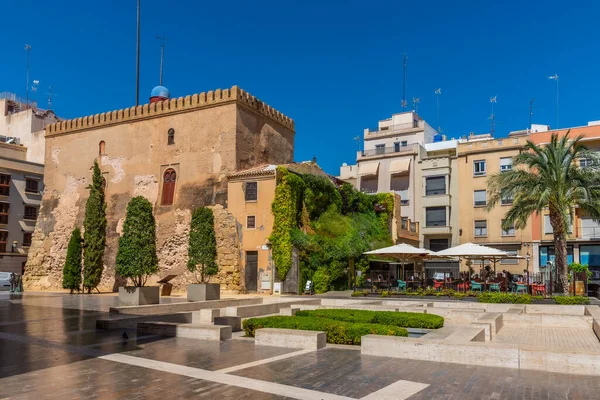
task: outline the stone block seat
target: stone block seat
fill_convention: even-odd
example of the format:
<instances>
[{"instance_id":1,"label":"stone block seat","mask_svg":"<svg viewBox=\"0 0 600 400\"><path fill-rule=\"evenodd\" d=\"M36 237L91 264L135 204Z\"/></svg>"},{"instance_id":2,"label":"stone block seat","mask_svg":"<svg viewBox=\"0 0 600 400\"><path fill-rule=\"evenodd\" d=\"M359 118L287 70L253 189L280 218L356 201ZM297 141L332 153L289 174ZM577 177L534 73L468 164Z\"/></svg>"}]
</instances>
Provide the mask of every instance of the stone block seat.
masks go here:
<instances>
[{"instance_id":1,"label":"stone block seat","mask_svg":"<svg viewBox=\"0 0 600 400\"><path fill-rule=\"evenodd\" d=\"M181 324L165 322L144 322L137 325L137 331L138 335L155 335L173 337L180 337L203 340L218 341L229 340L232 336L232 326L201 324Z\"/></svg>"},{"instance_id":2,"label":"stone block seat","mask_svg":"<svg viewBox=\"0 0 600 400\"><path fill-rule=\"evenodd\" d=\"M326 347L326 333L321 331L312 331L288 329L268 328L257 329L255 336L255 344L260 345L280 347L305 349L310 350L317 350Z\"/></svg>"}]
</instances>

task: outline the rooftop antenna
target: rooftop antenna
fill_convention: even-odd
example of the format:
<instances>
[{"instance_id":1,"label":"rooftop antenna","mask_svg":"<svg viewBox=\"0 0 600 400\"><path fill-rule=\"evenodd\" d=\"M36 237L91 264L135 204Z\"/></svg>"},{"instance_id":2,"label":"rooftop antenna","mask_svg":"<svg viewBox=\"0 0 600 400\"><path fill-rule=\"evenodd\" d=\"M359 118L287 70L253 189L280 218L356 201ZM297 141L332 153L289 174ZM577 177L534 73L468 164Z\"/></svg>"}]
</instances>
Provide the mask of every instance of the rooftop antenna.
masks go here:
<instances>
[{"instance_id":1,"label":"rooftop antenna","mask_svg":"<svg viewBox=\"0 0 600 400\"><path fill-rule=\"evenodd\" d=\"M492 111L490 116L489 118L491 121L491 127L490 132L493 136L493 134L495 131L495 122L494 105L497 101L497 96L492 96L494 97L490 97L490 102L492 107Z\"/></svg>"},{"instance_id":2,"label":"rooftop antenna","mask_svg":"<svg viewBox=\"0 0 600 400\"><path fill-rule=\"evenodd\" d=\"M403 75L404 73L403 82L403 92L401 106L402 104L402 110L404 111L407 105L406 96L406 78L407 60L408 58L405 52L404 54L404 59L403 57L404 63L404 70Z\"/></svg>"},{"instance_id":3,"label":"rooftop antenna","mask_svg":"<svg viewBox=\"0 0 600 400\"><path fill-rule=\"evenodd\" d=\"M412 102L413 106L413 110L417 115L418 113L418 106L420 102L420 98L415 98L413 97Z\"/></svg>"},{"instance_id":4,"label":"rooftop antenna","mask_svg":"<svg viewBox=\"0 0 600 400\"><path fill-rule=\"evenodd\" d=\"M49 85L49 92L45 93L48 97L47 98L48 105L48 109L51 109L52 105L52 98L55 96L57 96L57 94L53 93L53 85Z\"/></svg>"},{"instance_id":5,"label":"rooftop antenna","mask_svg":"<svg viewBox=\"0 0 600 400\"><path fill-rule=\"evenodd\" d=\"M529 130L533 129L532 128L532 122L533 108L533 104L535 100L536 99L531 99L529 103L530 103L529 112Z\"/></svg>"},{"instance_id":6,"label":"rooftop antenna","mask_svg":"<svg viewBox=\"0 0 600 400\"><path fill-rule=\"evenodd\" d=\"M140 0L137 0L137 30L136 53L136 103L135 101L136 107L139 105L139 83L140 61Z\"/></svg>"},{"instance_id":7,"label":"rooftop antenna","mask_svg":"<svg viewBox=\"0 0 600 400\"><path fill-rule=\"evenodd\" d=\"M27 62L26 83L26 107L29 108L29 85L30 65L30 56L31 46L27 44L25 45L25 49L27 52Z\"/></svg>"},{"instance_id":8,"label":"rooftop antenna","mask_svg":"<svg viewBox=\"0 0 600 400\"><path fill-rule=\"evenodd\" d=\"M441 92L441 88L439 88L435 90L437 106L437 118L438 132L441 133L440 118L440 103L439 103Z\"/></svg>"},{"instance_id":9,"label":"rooftop antenna","mask_svg":"<svg viewBox=\"0 0 600 400\"><path fill-rule=\"evenodd\" d=\"M357 143L357 151L361 152L360 151L360 145L361 137L359 136L357 136L353 138Z\"/></svg>"},{"instance_id":10,"label":"rooftop antenna","mask_svg":"<svg viewBox=\"0 0 600 400\"><path fill-rule=\"evenodd\" d=\"M162 41L161 46L161 51L160 70L160 78L159 85L163 87L163 74L164 54L164 50L165 40L169 39L164 36L164 32L162 36L156 36L156 39L158 39Z\"/></svg>"},{"instance_id":11,"label":"rooftop antenna","mask_svg":"<svg viewBox=\"0 0 600 400\"><path fill-rule=\"evenodd\" d=\"M556 125L556 129L560 128L559 127L559 77L556 73L552 76L548 76L548 79L557 81L556 82L556 118L557 122Z\"/></svg>"}]
</instances>

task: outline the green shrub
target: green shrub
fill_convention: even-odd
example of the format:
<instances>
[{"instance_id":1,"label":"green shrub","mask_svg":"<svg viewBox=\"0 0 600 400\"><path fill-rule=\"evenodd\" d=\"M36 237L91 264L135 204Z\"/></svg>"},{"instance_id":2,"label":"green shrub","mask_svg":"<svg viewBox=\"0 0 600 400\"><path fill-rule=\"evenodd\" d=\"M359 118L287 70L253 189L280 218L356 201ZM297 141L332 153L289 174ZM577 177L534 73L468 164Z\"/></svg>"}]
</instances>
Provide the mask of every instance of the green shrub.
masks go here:
<instances>
[{"instance_id":1,"label":"green shrub","mask_svg":"<svg viewBox=\"0 0 600 400\"><path fill-rule=\"evenodd\" d=\"M142 196L138 196L131 199L127 207L127 212L123 227L123 234L119 239L116 261L116 272L123 277L131 278L136 287L144 286L148 276L158 272L158 261L156 252L155 219L152 212L152 204Z\"/></svg>"},{"instance_id":2,"label":"green shrub","mask_svg":"<svg viewBox=\"0 0 600 400\"><path fill-rule=\"evenodd\" d=\"M66 258L63 270L63 280L62 284L64 289L70 289L70 294L75 290L80 291L82 278L81 279L82 265L82 256L81 233L79 228L75 228L72 233L68 246Z\"/></svg>"},{"instance_id":3,"label":"green shrub","mask_svg":"<svg viewBox=\"0 0 600 400\"><path fill-rule=\"evenodd\" d=\"M210 281L210 277L218 273L218 266L216 262L217 254L216 240L214 226L214 218L213 211L205 206L194 210L192 216L189 236L188 257L189 257L187 265L189 271L194 273L196 280L200 283L204 283ZM195 274L199 271L200 277Z\"/></svg>"},{"instance_id":4,"label":"green shrub","mask_svg":"<svg viewBox=\"0 0 600 400\"><path fill-rule=\"evenodd\" d=\"M436 329L442 327L444 323L444 318L438 315L406 312L380 311L344 309L319 309L317 310L310 310L298 311L296 315L299 317L309 317L322 318L353 323L363 323L378 324L410 328Z\"/></svg>"},{"instance_id":5,"label":"green shrub","mask_svg":"<svg viewBox=\"0 0 600 400\"><path fill-rule=\"evenodd\" d=\"M388 291L383 291L380 293L380 297L385 298L385 297L389 297L390 296L390 292Z\"/></svg>"},{"instance_id":6,"label":"green shrub","mask_svg":"<svg viewBox=\"0 0 600 400\"><path fill-rule=\"evenodd\" d=\"M498 293L494 293L484 292L478 296L478 301L482 303L501 303L524 304L532 304L532 297L526 294L520 295L522 294Z\"/></svg>"},{"instance_id":7,"label":"green shrub","mask_svg":"<svg viewBox=\"0 0 600 400\"><path fill-rule=\"evenodd\" d=\"M365 323L352 323L348 322L331 320L326 318L314 318L282 316L271 316L273 317L255 318L251 318L243 321L243 327L247 337L254 337L257 329L264 328L275 328L320 331L326 332L327 338L327 343L338 344L349 344L360 345L362 336L372 334L394 336L408 336L408 330L399 327Z\"/></svg>"},{"instance_id":8,"label":"green shrub","mask_svg":"<svg viewBox=\"0 0 600 400\"><path fill-rule=\"evenodd\" d=\"M370 292L367 290L362 290L364 291L357 290L352 293L352 297L367 297Z\"/></svg>"},{"instance_id":9,"label":"green shrub","mask_svg":"<svg viewBox=\"0 0 600 400\"><path fill-rule=\"evenodd\" d=\"M97 161L94 161L92 179L92 183L88 188L90 191L85 208L85 215L83 223L84 232L83 265L83 286L90 294L92 289L96 288L100 283L104 265L103 259L105 250L107 221L106 216L106 207L104 191L105 182Z\"/></svg>"},{"instance_id":10,"label":"green shrub","mask_svg":"<svg viewBox=\"0 0 600 400\"><path fill-rule=\"evenodd\" d=\"M555 296L554 300L556 304L565 305L588 305L590 302L589 298L584 296Z\"/></svg>"}]
</instances>

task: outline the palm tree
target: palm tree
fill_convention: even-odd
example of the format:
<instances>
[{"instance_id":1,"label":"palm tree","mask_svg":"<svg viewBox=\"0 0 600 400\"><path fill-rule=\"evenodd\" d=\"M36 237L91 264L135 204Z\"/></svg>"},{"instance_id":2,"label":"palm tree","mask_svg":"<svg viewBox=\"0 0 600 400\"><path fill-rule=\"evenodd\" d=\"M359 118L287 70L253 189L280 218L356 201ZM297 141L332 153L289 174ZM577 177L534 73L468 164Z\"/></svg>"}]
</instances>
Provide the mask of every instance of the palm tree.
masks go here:
<instances>
[{"instance_id":1,"label":"palm tree","mask_svg":"<svg viewBox=\"0 0 600 400\"><path fill-rule=\"evenodd\" d=\"M561 138L554 132L548 145L539 146L528 140L521 153L513 158L513 166L511 170L494 174L487 181L490 200L486 210L490 211L505 195L512 195L513 201L511 208L507 211L502 229L509 229L512 225L516 229L522 229L526 226L527 220L533 213L539 214L548 209L550 221L553 230L556 268L557 272L557 291L568 292L567 250L567 235L574 216L576 207L595 220L600 220L600 159L597 154L583 145L581 136L571 140L568 132ZM579 167L577 160L588 159L587 167Z\"/></svg>"}]
</instances>

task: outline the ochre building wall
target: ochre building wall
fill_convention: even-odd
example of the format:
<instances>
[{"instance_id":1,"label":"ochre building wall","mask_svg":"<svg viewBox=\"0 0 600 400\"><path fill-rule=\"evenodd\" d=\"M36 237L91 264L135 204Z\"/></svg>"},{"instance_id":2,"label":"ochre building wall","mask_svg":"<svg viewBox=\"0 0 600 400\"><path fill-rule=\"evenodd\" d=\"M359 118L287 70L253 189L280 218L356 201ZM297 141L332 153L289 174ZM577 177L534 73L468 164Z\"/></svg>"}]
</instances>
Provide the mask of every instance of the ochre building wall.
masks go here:
<instances>
[{"instance_id":1,"label":"ochre building wall","mask_svg":"<svg viewBox=\"0 0 600 400\"><path fill-rule=\"evenodd\" d=\"M169 274L180 275L172 282L178 290L195 279L186 269L189 225L193 208L210 206L214 208L220 270L218 279L226 290L240 290L241 259L240 234L234 217L227 212L227 173L265 163L280 164L292 162L293 157L294 135L293 121L236 86L229 90L210 92L53 124L46 128L45 191L26 269L24 281L27 289L60 289L62 279L62 268L71 231L76 226L82 227L93 162L97 159L106 180L107 221L107 245L104 259L105 265L100 290L114 290L124 282L115 275L115 261L118 243L129 200L136 195L144 196L153 203L157 225L157 244L160 272L149 280L149 284ZM161 206L162 178L168 168L174 169L177 175L173 205ZM168 145L168 132L171 127L175 131L174 144ZM100 153L100 141L104 141L104 151Z\"/></svg>"}]
</instances>

